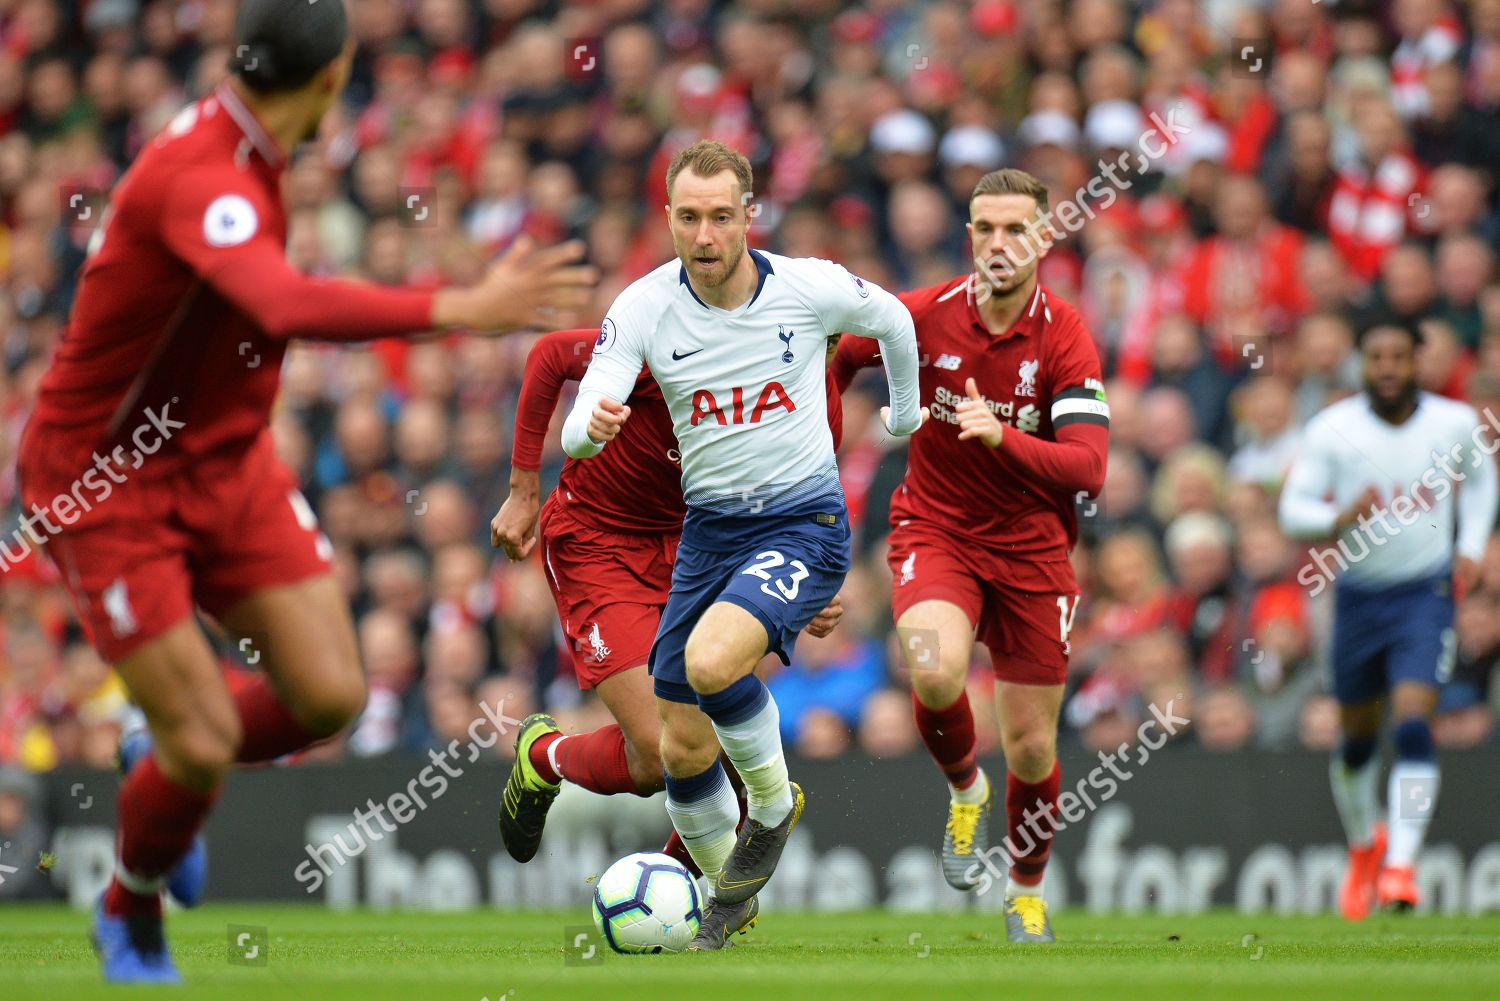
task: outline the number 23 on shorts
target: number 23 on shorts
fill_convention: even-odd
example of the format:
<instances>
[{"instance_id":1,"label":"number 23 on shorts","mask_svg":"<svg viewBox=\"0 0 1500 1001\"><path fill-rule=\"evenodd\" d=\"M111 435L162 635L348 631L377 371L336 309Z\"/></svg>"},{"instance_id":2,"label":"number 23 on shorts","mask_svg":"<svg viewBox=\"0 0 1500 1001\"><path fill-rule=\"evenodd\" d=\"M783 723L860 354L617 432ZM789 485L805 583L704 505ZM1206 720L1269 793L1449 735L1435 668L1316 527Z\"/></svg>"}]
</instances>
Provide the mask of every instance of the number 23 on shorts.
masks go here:
<instances>
[{"instance_id":1,"label":"number 23 on shorts","mask_svg":"<svg viewBox=\"0 0 1500 1001\"><path fill-rule=\"evenodd\" d=\"M800 582L810 576L810 572L801 560L787 561L780 551L768 550L755 555L756 562L744 569L741 573L758 577L764 581L760 586L761 591L785 604L797 599ZM790 567L790 573L773 575L770 570L783 566ZM776 590L772 590L773 582Z\"/></svg>"}]
</instances>

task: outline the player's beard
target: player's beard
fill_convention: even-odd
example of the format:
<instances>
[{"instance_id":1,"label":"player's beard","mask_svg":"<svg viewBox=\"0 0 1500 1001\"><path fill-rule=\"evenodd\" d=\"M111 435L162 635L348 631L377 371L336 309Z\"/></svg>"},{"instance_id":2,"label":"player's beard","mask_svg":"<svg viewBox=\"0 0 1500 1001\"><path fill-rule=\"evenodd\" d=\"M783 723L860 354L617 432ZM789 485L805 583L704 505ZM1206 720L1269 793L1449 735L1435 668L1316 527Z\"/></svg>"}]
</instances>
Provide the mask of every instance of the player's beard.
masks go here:
<instances>
[{"instance_id":1,"label":"player's beard","mask_svg":"<svg viewBox=\"0 0 1500 1001\"><path fill-rule=\"evenodd\" d=\"M1414 403L1418 390L1417 382L1413 380L1403 384L1394 396L1385 396L1378 392L1373 383L1366 381L1365 392L1371 402L1371 406L1377 415L1387 419L1398 417L1409 410Z\"/></svg>"},{"instance_id":2,"label":"player's beard","mask_svg":"<svg viewBox=\"0 0 1500 1001\"><path fill-rule=\"evenodd\" d=\"M1023 266L1019 267L1001 255L997 255L987 261L976 256L976 293L982 295L984 300L995 299L1003 301L1014 294L1028 282L1034 270L1034 266L1030 267ZM996 265L1000 260L1009 265L1012 270L1006 270L1003 266L997 270ZM987 292L979 291L987 288Z\"/></svg>"},{"instance_id":3,"label":"player's beard","mask_svg":"<svg viewBox=\"0 0 1500 1001\"><path fill-rule=\"evenodd\" d=\"M736 270L745 252L746 246L745 242L740 242L733 247L727 255L720 258L722 269L713 272L696 274L698 280L705 288L714 288L723 284ZM690 264L695 263L695 259L689 256L689 273L695 273Z\"/></svg>"}]
</instances>

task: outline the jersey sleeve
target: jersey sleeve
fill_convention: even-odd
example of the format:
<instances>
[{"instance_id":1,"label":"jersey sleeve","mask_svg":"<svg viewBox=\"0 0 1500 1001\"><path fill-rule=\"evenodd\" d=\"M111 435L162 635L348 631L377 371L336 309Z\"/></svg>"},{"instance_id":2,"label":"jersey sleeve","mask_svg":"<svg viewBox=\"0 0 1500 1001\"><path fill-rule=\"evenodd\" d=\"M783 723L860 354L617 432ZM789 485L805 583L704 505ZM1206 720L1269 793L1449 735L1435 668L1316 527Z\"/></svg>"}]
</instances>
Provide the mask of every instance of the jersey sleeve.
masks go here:
<instances>
[{"instance_id":1,"label":"jersey sleeve","mask_svg":"<svg viewBox=\"0 0 1500 1001\"><path fill-rule=\"evenodd\" d=\"M832 364L831 371L838 393L845 391L862 369L876 366L881 362L880 342L864 337L853 336L841 338Z\"/></svg>"},{"instance_id":2,"label":"jersey sleeve","mask_svg":"<svg viewBox=\"0 0 1500 1001\"><path fill-rule=\"evenodd\" d=\"M593 410L600 400L607 398L623 403L628 400L646 360L645 345L651 322L648 312L649 304L635 288L627 288L615 302L607 314L595 339L592 357L582 378L573 407L564 425L562 438L565 452L573 458L587 458L598 454L605 446L589 438L588 426Z\"/></svg>"},{"instance_id":3,"label":"jersey sleeve","mask_svg":"<svg viewBox=\"0 0 1500 1001\"><path fill-rule=\"evenodd\" d=\"M565 381L582 379L598 333L591 329L560 330L544 335L533 345L526 359L518 401L512 453L512 466L527 471L539 471L546 435Z\"/></svg>"},{"instance_id":4,"label":"jersey sleeve","mask_svg":"<svg viewBox=\"0 0 1500 1001\"><path fill-rule=\"evenodd\" d=\"M1477 444L1471 432L1477 417L1471 412L1460 425L1459 432L1465 451L1465 463L1471 471L1460 487L1456 501L1456 528L1455 551L1457 555L1478 561L1482 559L1489 539L1495 528L1498 508L1500 508L1500 479L1493 456Z\"/></svg>"},{"instance_id":5,"label":"jersey sleeve","mask_svg":"<svg viewBox=\"0 0 1500 1001\"><path fill-rule=\"evenodd\" d=\"M283 244L264 224L280 210L268 203L265 191L232 172L206 166L185 170L173 178L162 204L161 235L168 249L237 309L247 315L270 337L357 341L431 329L432 291L395 289L353 280L310 278L295 270L286 260Z\"/></svg>"},{"instance_id":6,"label":"jersey sleeve","mask_svg":"<svg viewBox=\"0 0 1500 1001\"><path fill-rule=\"evenodd\" d=\"M1315 415L1306 427L1301 448L1286 478L1278 505L1278 517L1282 530L1292 539L1318 539L1332 536L1340 510L1337 504L1327 499L1333 491L1335 470L1334 464L1335 444L1326 415Z\"/></svg>"},{"instance_id":7,"label":"jersey sleeve","mask_svg":"<svg viewBox=\"0 0 1500 1001\"><path fill-rule=\"evenodd\" d=\"M889 292L852 274L833 262L818 260L815 266L828 274L813 290L827 336L845 332L878 341L888 380L893 435L904 436L914 433L921 425L918 357L914 322L908 308Z\"/></svg>"},{"instance_id":8,"label":"jersey sleeve","mask_svg":"<svg viewBox=\"0 0 1500 1001\"><path fill-rule=\"evenodd\" d=\"M1108 448L1109 409L1104 390L1100 363L1091 339L1081 323L1075 320L1062 322L1053 332L1054 344L1048 363L1053 442L1007 426L998 447L1000 453L1023 467L1047 485L1064 492L1082 492L1095 497L1103 490Z\"/></svg>"}]
</instances>

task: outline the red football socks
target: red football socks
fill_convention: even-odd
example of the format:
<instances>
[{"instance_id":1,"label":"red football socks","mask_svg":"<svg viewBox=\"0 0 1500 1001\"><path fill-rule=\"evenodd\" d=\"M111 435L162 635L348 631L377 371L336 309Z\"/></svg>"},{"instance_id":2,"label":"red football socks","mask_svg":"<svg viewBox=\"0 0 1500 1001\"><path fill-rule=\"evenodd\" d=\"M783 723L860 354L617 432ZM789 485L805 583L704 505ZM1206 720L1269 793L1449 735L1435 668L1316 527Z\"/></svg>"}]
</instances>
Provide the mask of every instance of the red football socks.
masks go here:
<instances>
[{"instance_id":1,"label":"red football socks","mask_svg":"<svg viewBox=\"0 0 1500 1001\"><path fill-rule=\"evenodd\" d=\"M1051 773L1037 784L1022 782L1012 774L1007 776L1006 806L1008 825L1007 845L1012 855L1010 877L1014 882L1026 886L1035 886L1041 882L1049 856L1055 828L1055 819L1060 788L1060 763L1055 763Z\"/></svg>"},{"instance_id":2,"label":"red football socks","mask_svg":"<svg viewBox=\"0 0 1500 1001\"><path fill-rule=\"evenodd\" d=\"M164 876L187 851L218 796L218 789L208 793L197 792L174 782L160 771L155 755L146 755L130 772L119 789L117 822L120 866L134 879L152 881ZM132 889L122 884L118 872L107 889L104 901L105 913L115 916L161 912L159 890Z\"/></svg>"},{"instance_id":3,"label":"red football socks","mask_svg":"<svg viewBox=\"0 0 1500 1001\"><path fill-rule=\"evenodd\" d=\"M975 780L978 772L976 761L977 748L973 718L967 692L962 693L956 701L945 709L933 709L924 705L913 690L912 697L916 724L928 751L950 784L957 788L965 788Z\"/></svg>"},{"instance_id":4,"label":"red football socks","mask_svg":"<svg viewBox=\"0 0 1500 1001\"><path fill-rule=\"evenodd\" d=\"M641 794L630 774L623 731L618 724L610 724L588 733L572 735L551 734L538 738L530 747L530 763L546 781L554 783L566 780L588 790L605 795L622 793ZM557 766L553 767L548 751L554 746Z\"/></svg>"},{"instance_id":5,"label":"red football socks","mask_svg":"<svg viewBox=\"0 0 1500 1001\"><path fill-rule=\"evenodd\" d=\"M231 686L242 729L242 741L236 757L237 764L267 763L286 754L301 750L322 739L308 730L298 721L281 701L265 675L253 675L247 680L242 679Z\"/></svg>"},{"instance_id":6,"label":"red football socks","mask_svg":"<svg viewBox=\"0 0 1500 1001\"><path fill-rule=\"evenodd\" d=\"M696 877L702 876L701 868L697 864L678 833L674 830L671 836L661 851L680 863L692 874Z\"/></svg>"}]
</instances>

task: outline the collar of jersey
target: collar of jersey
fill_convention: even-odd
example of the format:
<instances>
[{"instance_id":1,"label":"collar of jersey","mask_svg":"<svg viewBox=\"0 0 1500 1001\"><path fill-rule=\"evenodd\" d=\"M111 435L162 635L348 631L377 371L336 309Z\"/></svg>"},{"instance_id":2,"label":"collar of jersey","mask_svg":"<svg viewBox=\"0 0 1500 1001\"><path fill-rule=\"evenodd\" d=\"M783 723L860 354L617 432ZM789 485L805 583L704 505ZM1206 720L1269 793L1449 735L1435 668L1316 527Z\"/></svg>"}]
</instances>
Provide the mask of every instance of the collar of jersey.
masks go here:
<instances>
[{"instance_id":1,"label":"collar of jersey","mask_svg":"<svg viewBox=\"0 0 1500 1001\"><path fill-rule=\"evenodd\" d=\"M283 158L281 152L254 114L243 102L227 82L216 88L215 95L221 105L245 135L255 149L270 166L277 167L282 166Z\"/></svg>"},{"instance_id":2,"label":"collar of jersey","mask_svg":"<svg viewBox=\"0 0 1500 1001\"><path fill-rule=\"evenodd\" d=\"M1051 320L1050 304L1042 285L1038 282L1028 307L1008 330L1000 333L992 333L985 323L980 312L976 297L969 296L969 310L972 324L975 330L981 333L991 342L1000 342L1014 337L1029 335L1040 323L1039 316L1047 321ZM965 281L972 283L977 281L976 275L970 274ZM965 286L959 285L954 291Z\"/></svg>"},{"instance_id":3,"label":"collar of jersey","mask_svg":"<svg viewBox=\"0 0 1500 1001\"><path fill-rule=\"evenodd\" d=\"M755 302L764 286L767 276L774 273L771 263L763 254L754 249L749 249L748 252L757 269L758 279L756 290L748 302L734 310L724 310L706 303L697 295L691 284L685 266L679 266L680 283L686 287L692 297L704 308L723 313L732 313L747 309Z\"/></svg>"}]
</instances>

